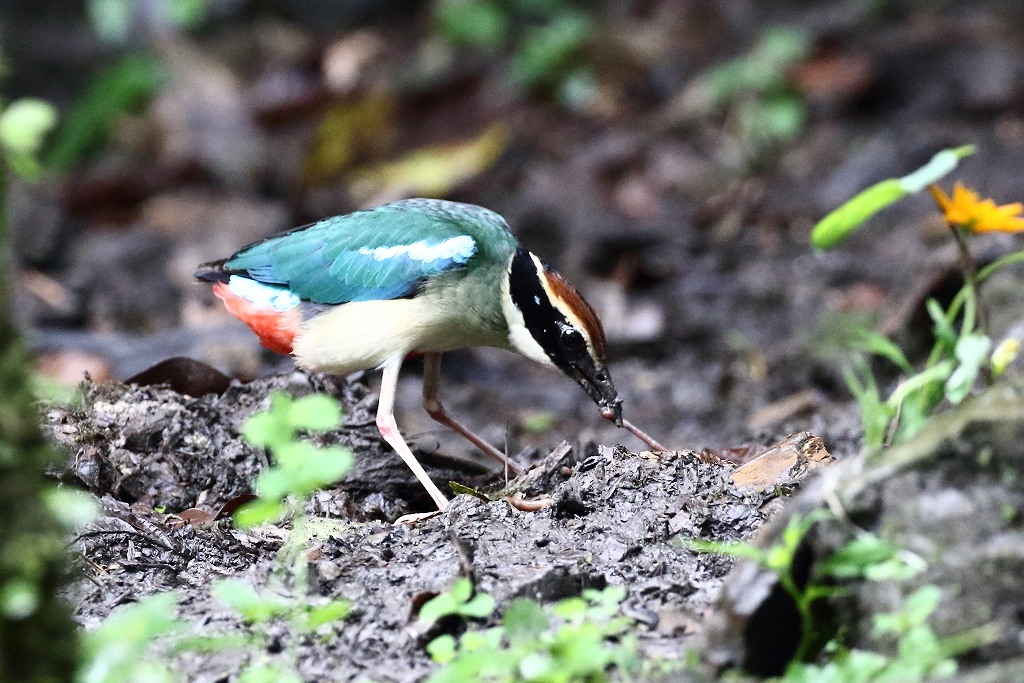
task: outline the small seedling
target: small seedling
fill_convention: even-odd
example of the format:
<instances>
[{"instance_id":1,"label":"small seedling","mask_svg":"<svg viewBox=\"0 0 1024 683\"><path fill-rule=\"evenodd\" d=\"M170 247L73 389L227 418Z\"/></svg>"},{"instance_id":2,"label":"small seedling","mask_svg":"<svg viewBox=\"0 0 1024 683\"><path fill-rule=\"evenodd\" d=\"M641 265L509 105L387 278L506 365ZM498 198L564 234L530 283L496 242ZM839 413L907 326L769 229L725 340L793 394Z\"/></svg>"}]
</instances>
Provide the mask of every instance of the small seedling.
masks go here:
<instances>
[{"instance_id":1,"label":"small seedling","mask_svg":"<svg viewBox=\"0 0 1024 683\"><path fill-rule=\"evenodd\" d=\"M279 520L287 516L301 518L306 502L313 493L342 479L353 463L353 457L348 449L340 447L319 448L298 438L300 431L320 433L336 428L341 420L341 412L336 401L327 396L316 394L296 400L285 394L278 393L271 396L269 410L252 416L243 428L243 438L252 445L266 448L274 455L274 463L257 477L254 487L258 499L244 505L234 515L235 521L244 528Z\"/></svg>"},{"instance_id":2,"label":"small seedling","mask_svg":"<svg viewBox=\"0 0 1024 683\"><path fill-rule=\"evenodd\" d=\"M819 662L807 662L823 636L815 631L811 608L817 600L846 593L840 582L856 580L882 581L905 581L921 573L927 567L923 559L867 532L861 532L826 560L814 566L807 581L802 585L795 580L793 564L797 550L814 524L833 518L829 512L823 511L791 518L778 543L766 550L749 543L725 543L696 540L686 541L688 546L702 552L715 552L752 560L777 574L781 584L796 606L802 621L801 640L784 676L775 680L781 683L846 683L899 682L914 683L952 675L957 668L953 656L984 644L996 636L990 628L983 627L946 639L939 639L925 622L939 605L941 590L933 585L926 585L909 596L896 613L875 615L873 634L876 638L893 637L896 641L895 654L891 656L869 651L845 649L837 639L827 643L818 655Z\"/></svg>"},{"instance_id":3,"label":"small seedling","mask_svg":"<svg viewBox=\"0 0 1024 683\"><path fill-rule=\"evenodd\" d=\"M247 526L291 517L293 529L281 551L269 585L259 590L241 578L226 578L214 583L211 594L233 610L249 628L249 633L181 636L185 624L174 617L175 594L159 593L108 617L100 628L86 635L86 661L78 683L109 683L144 680L162 683L176 680L169 668L147 657L154 644L164 638L175 652L203 652L239 649L249 659L238 680L253 683L303 680L295 671L300 640L316 633L347 615L349 602L307 596L307 561L302 551L319 527L303 513L312 492L341 478L351 465L352 456L345 448L319 448L299 439L300 432L324 432L337 426L341 416L337 402L326 396L313 396L296 400L284 395L273 395L270 410L250 417L242 432L251 445L268 447L277 461L257 478L256 490L264 498L235 512ZM83 502L66 498L54 501L70 520L78 520L89 513ZM285 624L285 637L270 634L273 624ZM269 654L273 640L281 646L277 654Z\"/></svg>"},{"instance_id":4,"label":"small seedling","mask_svg":"<svg viewBox=\"0 0 1024 683\"><path fill-rule=\"evenodd\" d=\"M152 656L152 646L159 639L183 631L185 624L177 619L174 614L177 598L172 592L154 594L132 605L121 608L109 615L99 628L83 633L83 662L76 679L77 683L121 683L125 681L145 681L155 683L169 683L176 680L169 667Z\"/></svg>"},{"instance_id":5,"label":"small seedling","mask_svg":"<svg viewBox=\"0 0 1024 683\"><path fill-rule=\"evenodd\" d=\"M806 104L789 82L788 73L792 66L805 58L810 50L807 34L801 30L785 26L775 26L767 29L748 53L716 66L697 77L684 93L681 103L682 110L689 115L724 113L727 125L752 159L795 139L805 127L808 115Z\"/></svg>"},{"instance_id":6,"label":"small seedling","mask_svg":"<svg viewBox=\"0 0 1024 683\"><path fill-rule=\"evenodd\" d=\"M570 107L586 103L596 91L593 74L584 61L584 51L594 35L594 23L581 3L563 0L437 0L434 4L434 21L440 36L453 46L491 52L504 52L512 54L506 75L512 84L525 90L551 89Z\"/></svg>"},{"instance_id":7,"label":"small seedling","mask_svg":"<svg viewBox=\"0 0 1024 683\"><path fill-rule=\"evenodd\" d=\"M544 607L529 599L513 600L504 613L500 625L480 631L468 631L457 639L450 635L442 635L431 642L426 649L434 661L444 666L430 677L430 683L452 683L471 680L516 683L594 682L609 681L611 669L626 676L640 672L641 668L633 639L628 633L633 620L620 615L619 605L626 594L622 587L609 587L601 591L589 589L580 597L563 600L550 607Z\"/></svg>"},{"instance_id":8,"label":"small seedling","mask_svg":"<svg viewBox=\"0 0 1024 683\"><path fill-rule=\"evenodd\" d=\"M874 615L872 634L875 638L894 640L894 654L888 655L859 649L847 650L835 644L831 648L829 661L823 664L795 662L787 670L785 676L778 680L782 683L866 683L883 682L918 683L928 680L947 679L955 675L957 666L954 656L989 642L995 634L992 629L984 627L950 638L940 639L926 622L938 607L941 597L941 590L935 585L925 585L907 597L897 612Z\"/></svg>"},{"instance_id":9,"label":"small seedling","mask_svg":"<svg viewBox=\"0 0 1024 683\"><path fill-rule=\"evenodd\" d=\"M469 579L459 578L455 582L449 592L442 593L424 603L419 613L419 619L424 622L433 623L444 617L453 615L465 618L485 618L491 615L494 609L494 600L490 595L481 593L473 595L473 586Z\"/></svg>"},{"instance_id":10,"label":"small seedling","mask_svg":"<svg viewBox=\"0 0 1024 683\"><path fill-rule=\"evenodd\" d=\"M925 564L916 556L905 552L869 533L864 531L826 561L815 566L809 578L803 584L798 580L794 563L797 553L807 534L816 524L831 518L831 514L823 509L810 514L791 517L778 542L769 548L761 548L749 542L727 543L697 539L686 540L684 545L700 552L720 553L734 557L749 559L778 576L780 584L792 600L800 617L801 625L800 640L792 661L801 663L821 644L822 638L816 629L812 608L817 601L835 595L842 590L835 586L835 580L869 579L877 581L909 578L923 570Z\"/></svg>"},{"instance_id":11,"label":"small seedling","mask_svg":"<svg viewBox=\"0 0 1024 683\"><path fill-rule=\"evenodd\" d=\"M326 432L336 427L342 417L337 401L327 396L316 394L296 400L285 394L273 394L269 410L253 415L243 427L243 437L252 445L265 447L272 453L275 463L258 476L254 487L259 498L242 506L234 515L236 522L244 528L291 517L292 529L278 556L278 563L269 586L261 591L242 579L225 578L214 585L212 594L233 609L253 631L243 646L250 652L251 661L239 679L253 681L299 679L294 672L300 638L345 617L350 607L345 600L315 601L307 595L308 563L304 551L321 526L306 516L303 510L314 492L343 478L353 462L351 451L340 447L317 447L299 438L300 432ZM273 621L283 621L287 624L285 644L279 656L268 662L266 654L270 639L268 629Z\"/></svg>"}]
</instances>

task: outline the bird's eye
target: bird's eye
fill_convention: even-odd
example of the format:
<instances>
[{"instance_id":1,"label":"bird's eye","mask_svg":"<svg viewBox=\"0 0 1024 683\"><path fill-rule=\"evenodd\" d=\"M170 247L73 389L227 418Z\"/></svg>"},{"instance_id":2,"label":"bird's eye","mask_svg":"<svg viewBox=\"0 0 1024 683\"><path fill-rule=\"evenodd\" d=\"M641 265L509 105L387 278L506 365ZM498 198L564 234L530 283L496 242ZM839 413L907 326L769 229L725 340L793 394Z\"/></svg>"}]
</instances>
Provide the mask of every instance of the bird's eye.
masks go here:
<instances>
[{"instance_id":1,"label":"bird's eye","mask_svg":"<svg viewBox=\"0 0 1024 683\"><path fill-rule=\"evenodd\" d=\"M574 328L565 325L561 330L559 337L559 343L563 350L568 353L575 354L582 352L585 347L585 340L580 332Z\"/></svg>"}]
</instances>

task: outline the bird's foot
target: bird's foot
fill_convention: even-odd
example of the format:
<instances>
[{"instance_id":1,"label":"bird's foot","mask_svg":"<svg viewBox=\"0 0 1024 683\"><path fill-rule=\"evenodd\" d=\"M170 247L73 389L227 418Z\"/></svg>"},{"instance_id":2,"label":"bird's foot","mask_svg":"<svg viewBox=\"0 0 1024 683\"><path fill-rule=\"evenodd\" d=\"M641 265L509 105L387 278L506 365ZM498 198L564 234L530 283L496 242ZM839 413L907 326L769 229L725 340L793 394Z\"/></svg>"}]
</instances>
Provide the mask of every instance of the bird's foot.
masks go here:
<instances>
[{"instance_id":1,"label":"bird's foot","mask_svg":"<svg viewBox=\"0 0 1024 683\"><path fill-rule=\"evenodd\" d=\"M504 498L512 507L524 512L536 512L550 507L553 503L553 498L549 496L542 496L538 498L530 500L525 499L518 495L513 496L508 496Z\"/></svg>"},{"instance_id":2,"label":"bird's foot","mask_svg":"<svg viewBox=\"0 0 1024 683\"><path fill-rule=\"evenodd\" d=\"M434 511L422 513L413 513L404 515L395 520L394 524L411 526L423 521L430 519L439 515L445 511L440 509Z\"/></svg>"}]
</instances>

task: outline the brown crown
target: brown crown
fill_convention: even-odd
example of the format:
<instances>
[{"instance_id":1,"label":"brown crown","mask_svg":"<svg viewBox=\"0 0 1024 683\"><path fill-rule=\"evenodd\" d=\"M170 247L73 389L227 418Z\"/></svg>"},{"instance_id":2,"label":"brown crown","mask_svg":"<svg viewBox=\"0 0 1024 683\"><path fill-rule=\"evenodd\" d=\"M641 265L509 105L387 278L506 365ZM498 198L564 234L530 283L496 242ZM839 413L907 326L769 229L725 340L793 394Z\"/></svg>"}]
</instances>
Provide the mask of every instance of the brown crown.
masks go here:
<instances>
[{"instance_id":1,"label":"brown crown","mask_svg":"<svg viewBox=\"0 0 1024 683\"><path fill-rule=\"evenodd\" d=\"M589 303L580 295L578 291L557 272L546 267L544 273L549 291L560 300L565 302L570 311L574 313L591 341L595 358L603 362L605 361L605 353L606 341L603 327L596 313Z\"/></svg>"}]
</instances>

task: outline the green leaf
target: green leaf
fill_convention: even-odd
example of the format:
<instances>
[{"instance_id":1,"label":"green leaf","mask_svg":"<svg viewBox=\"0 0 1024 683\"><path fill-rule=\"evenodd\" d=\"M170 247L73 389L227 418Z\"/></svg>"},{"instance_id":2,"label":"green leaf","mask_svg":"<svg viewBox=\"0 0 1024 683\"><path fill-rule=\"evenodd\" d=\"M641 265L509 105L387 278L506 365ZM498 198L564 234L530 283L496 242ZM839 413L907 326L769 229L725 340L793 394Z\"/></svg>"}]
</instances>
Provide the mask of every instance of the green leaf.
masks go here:
<instances>
[{"instance_id":1,"label":"green leaf","mask_svg":"<svg viewBox=\"0 0 1024 683\"><path fill-rule=\"evenodd\" d=\"M560 13L545 25L532 27L526 31L519 51L515 56L510 67L511 79L521 87L530 88L551 82L559 72L567 66L570 59L590 40L593 28L591 20L587 15L576 11L566 10Z\"/></svg>"},{"instance_id":2,"label":"green leaf","mask_svg":"<svg viewBox=\"0 0 1024 683\"><path fill-rule=\"evenodd\" d=\"M286 497L288 493L294 489L296 478L292 470L281 467L271 467L258 475L254 485L254 491L261 500L270 503L275 503ZM251 504L257 502L253 500Z\"/></svg>"},{"instance_id":3,"label":"green leaf","mask_svg":"<svg viewBox=\"0 0 1024 683\"><path fill-rule=\"evenodd\" d=\"M726 62L701 76L697 87L706 90L710 106L720 108L746 93L764 95L784 95L783 91L786 87L786 70L794 63L804 58L809 48L809 41L805 32L796 28L784 26L773 26L764 32L749 54Z\"/></svg>"},{"instance_id":4,"label":"green leaf","mask_svg":"<svg viewBox=\"0 0 1024 683\"><path fill-rule=\"evenodd\" d=\"M793 514L782 534L782 541L779 545L791 551L795 551L798 546L802 543L809 530L816 524L827 517L827 513L823 510L819 510L808 514Z\"/></svg>"},{"instance_id":5,"label":"green leaf","mask_svg":"<svg viewBox=\"0 0 1024 683\"><path fill-rule=\"evenodd\" d=\"M442 664L450 662L455 658L456 650L456 642L453 636L445 634L436 638L429 643L426 648L427 652L435 662Z\"/></svg>"},{"instance_id":6,"label":"green leaf","mask_svg":"<svg viewBox=\"0 0 1024 683\"><path fill-rule=\"evenodd\" d=\"M858 355L854 358L852 367L844 370L844 378L861 411L861 416L864 433L863 441L867 448L877 448L883 445L890 424L896 413L896 408L883 401L869 365L863 356Z\"/></svg>"},{"instance_id":7,"label":"green leaf","mask_svg":"<svg viewBox=\"0 0 1024 683\"><path fill-rule=\"evenodd\" d=\"M936 585L925 585L906 598L898 612L874 615L873 622L873 633L876 637L886 634L906 635L916 628L921 627L937 608L941 598L941 591Z\"/></svg>"},{"instance_id":8,"label":"green leaf","mask_svg":"<svg viewBox=\"0 0 1024 683\"><path fill-rule=\"evenodd\" d=\"M44 156L44 165L61 170L70 170L89 154L105 142L113 123L120 117L133 111L150 99L166 80L166 72L158 60L152 57L129 56L101 70L94 76L85 92L64 119L64 123L58 130L53 145Z\"/></svg>"},{"instance_id":9,"label":"green leaf","mask_svg":"<svg viewBox=\"0 0 1024 683\"><path fill-rule=\"evenodd\" d=\"M177 597L174 593L166 592L149 596L132 605L119 608L109 615L97 629L83 633L83 644L84 656L78 679L79 683L120 683L124 681L157 680L168 680L163 670L147 662L147 654L156 639L180 629L183 624L175 619L174 613Z\"/></svg>"},{"instance_id":10,"label":"green leaf","mask_svg":"<svg viewBox=\"0 0 1024 683\"><path fill-rule=\"evenodd\" d=\"M889 339L869 329L860 328L853 331L849 343L852 349L871 353L887 359L908 373L912 372L913 368L900 347Z\"/></svg>"},{"instance_id":11,"label":"green leaf","mask_svg":"<svg viewBox=\"0 0 1024 683\"><path fill-rule=\"evenodd\" d=\"M878 212L906 196L907 191L898 179L888 179L875 184L859 193L842 205L828 214L817 223L811 234L811 244L818 249L831 249L847 238L850 234Z\"/></svg>"},{"instance_id":12,"label":"green leaf","mask_svg":"<svg viewBox=\"0 0 1024 683\"><path fill-rule=\"evenodd\" d=\"M285 509L280 501L260 498L244 504L235 511L233 518L237 526L244 529L251 528L266 523L276 521L285 513Z\"/></svg>"},{"instance_id":13,"label":"green leaf","mask_svg":"<svg viewBox=\"0 0 1024 683\"><path fill-rule=\"evenodd\" d=\"M881 582L905 581L923 572L927 567L926 562L918 556L904 551L887 560L865 568L864 577L870 581Z\"/></svg>"},{"instance_id":14,"label":"green leaf","mask_svg":"<svg viewBox=\"0 0 1024 683\"><path fill-rule=\"evenodd\" d=\"M821 566L820 571L825 575L843 579L857 578L864 575L868 568L889 560L894 557L898 550L894 545L881 539L876 535L868 533L862 533L838 550Z\"/></svg>"},{"instance_id":15,"label":"green leaf","mask_svg":"<svg viewBox=\"0 0 1024 683\"><path fill-rule=\"evenodd\" d=\"M290 606L285 598L272 594L263 597L250 583L240 579L229 578L218 581L213 585L212 594L217 598L237 612L247 623L262 623L287 612Z\"/></svg>"},{"instance_id":16,"label":"green leaf","mask_svg":"<svg viewBox=\"0 0 1024 683\"><path fill-rule=\"evenodd\" d=\"M340 407L336 399L322 394L314 394L295 401L291 404L288 413L288 420L293 427L313 432L326 432L338 427L342 416Z\"/></svg>"},{"instance_id":17,"label":"green leaf","mask_svg":"<svg viewBox=\"0 0 1024 683\"><path fill-rule=\"evenodd\" d=\"M602 608L610 608L617 611L619 605L625 598L627 594L627 590L624 586L616 585L610 585L601 590L593 589L585 589L582 593L582 597L590 603Z\"/></svg>"},{"instance_id":18,"label":"green leaf","mask_svg":"<svg viewBox=\"0 0 1024 683\"><path fill-rule=\"evenodd\" d=\"M459 603L454 599L450 593L442 593L424 603L419 612L418 616L421 621L428 623L433 623L445 616L455 614Z\"/></svg>"},{"instance_id":19,"label":"green leaf","mask_svg":"<svg viewBox=\"0 0 1024 683\"><path fill-rule=\"evenodd\" d=\"M472 496L489 502L495 499L486 494L468 486L454 481L449 481L448 484L450 489L454 495L459 495L464 494Z\"/></svg>"},{"instance_id":20,"label":"green leaf","mask_svg":"<svg viewBox=\"0 0 1024 683\"><path fill-rule=\"evenodd\" d=\"M502 622L506 636L513 645L517 643L535 640L548 628L548 619L540 605L535 601L523 598L517 598L511 602L505 611Z\"/></svg>"},{"instance_id":21,"label":"green leaf","mask_svg":"<svg viewBox=\"0 0 1024 683\"><path fill-rule=\"evenodd\" d=\"M926 309L933 322L933 334L939 342L946 344L951 348L955 346L957 338L957 334L941 305L933 298L928 298L926 302Z\"/></svg>"},{"instance_id":22,"label":"green leaf","mask_svg":"<svg viewBox=\"0 0 1024 683\"><path fill-rule=\"evenodd\" d=\"M44 496L46 504L51 513L63 524L69 528L81 526L95 519L99 512L99 504L95 497L85 492L73 489L52 487L46 490Z\"/></svg>"},{"instance_id":23,"label":"green leaf","mask_svg":"<svg viewBox=\"0 0 1024 683\"><path fill-rule=\"evenodd\" d=\"M460 577L453 584L449 592L456 603L460 604L465 602L471 597L473 590L472 582L468 578Z\"/></svg>"},{"instance_id":24,"label":"green leaf","mask_svg":"<svg viewBox=\"0 0 1024 683\"><path fill-rule=\"evenodd\" d=\"M862 191L820 220L811 233L811 242L817 249L829 249L837 245L874 215L907 195L921 191L929 184L935 182L955 168L960 160L974 152L973 145L940 151L927 164L910 174L898 179L886 179Z\"/></svg>"},{"instance_id":25,"label":"green leaf","mask_svg":"<svg viewBox=\"0 0 1024 683\"><path fill-rule=\"evenodd\" d=\"M0 615L11 621L17 622L34 614L39 605L40 599L39 590L35 583L22 579L11 579L0 586Z\"/></svg>"},{"instance_id":26,"label":"green leaf","mask_svg":"<svg viewBox=\"0 0 1024 683\"><path fill-rule=\"evenodd\" d=\"M557 615L567 620L572 621L581 619L586 615L588 606L586 601L580 597L572 597L561 600L553 606L553 612Z\"/></svg>"},{"instance_id":27,"label":"green leaf","mask_svg":"<svg viewBox=\"0 0 1024 683\"><path fill-rule=\"evenodd\" d=\"M555 417L553 413L549 411L535 410L530 412L521 419L520 424L521 428L528 433L535 434L547 432L555 425Z\"/></svg>"},{"instance_id":28,"label":"green leaf","mask_svg":"<svg viewBox=\"0 0 1024 683\"><path fill-rule=\"evenodd\" d=\"M503 45L508 36L509 18L506 11L490 0L441 0L435 7L434 17L443 36L454 45L495 49Z\"/></svg>"},{"instance_id":29,"label":"green leaf","mask_svg":"<svg viewBox=\"0 0 1024 683\"><path fill-rule=\"evenodd\" d=\"M531 652L524 656L519 663L518 672L524 681L536 681L547 680L547 678L553 671L558 663L554 661L551 655L546 652Z\"/></svg>"},{"instance_id":30,"label":"green leaf","mask_svg":"<svg viewBox=\"0 0 1024 683\"><path fill-rule=\"evenodd\" d=\"M167 21L175 26L185 29L193 29L201 26L207 16L207 4L209 0L171 0L161 5Z\"/></svg>"},{"instance_id":31,"label":"green leaf","mask_svg":"<svg viewBox=\"0 0 1024 683\"><path fill-rule=\"evenodd\" d=\"M786 92L772 97L761 99L752 99L744 101L736 112L741 134L744 140L756 148L791 142L802 132L806 124L808 114L806 106L800 98Z\"/></svg>"},{"instance_id":32,"label":"green leaf","mask_svg":"<svg viewBox=\"0 0 1024 683\"><path fill-rule=\"evenodd\" d=\"M483 618L488 616L493 612L495 604L493 598L486 594L480 594L472 595L473 585L467 578L461 577L454 582L449 592L442 593L427 601L421 608L419 614L420 620L428 623L432 623L445 616L456 614L467 618Z\"/></svg>"},{"instance_id":33,"label":"green leaf","mask_svg":"<svg viewBox=\"0 0 1024 683\"><path fill-rule=\"evenodd\" d=\"M909 193L916 193L924 189L929 185L938 181L956 168L960 160L974 153L976 148L972 145L968 145L956 148L943 150L939 152L926 164L914 172L899 179L901 186Z\"/></svg>"},{"instance_id":34,"label":"green leaf","mask_svg":"<svg viewBox=\"0 0 1024 683\"><path fill-rule=\"evenodd\" d=\"M984 334L969 334L960 338L955 347L955 354L959 364L955 371L948 378L945 385L945 394L950 403L956 405L962 402L968 395L981 369L986 362L991 345L991 340Z\"/></svg>"},{"instance_id":35,"label":"green leaf","mask_svg":"<svg viewBox=\"0 0 1024 683\"><path fill-rule=\"evenodd\" d=\"M898 385L887 400L888 405L894 409L899 407L901 403L913 394L928 390L930 386L945 382L954 371L954 364L949 360L941 362L906 379Z\"/></svg>"},{"instance_id":36,"label":"green leaf","mask_svg":"<svg viewBox=\"0 0 1024 683\"><path fill-rule=\"evenodd\" d=\"M334 600L322 605L307 607L304 623L305 630L312 631L322 626L342 619L347 615L350 610L350 603L346 600Z\"/></svg>"},{"instance_id":37,"label":"green leaf","mask_svg":"<svg viewBox=\"0 0 1024 683\"><path fill-rule=\"evenodd\" d=\"M57 114L53 106L43 100L31 98L21 98L11 103L0 115L0 144L13 154L20 155L34 155L38 152L47 133L57 124Z\"/></svg>"},{"instance_id":38,"label":"green leaf","mask_svg":"<svg viewBox=\"0 0 1024 683\"><path fill-rule=\"evenodd\" d=\"M294 438L294 432L289 421L282 415L280 409L275 409L272 403L271 410L254 414L245 423L242 430L242 436L249 444L259 447L269 447L288 442Z\"/></svg>"},{"instance_id":39,"label":"green leaf","mask_svg":"<svg viewBox=\"0 0 1024 683\"><path fill-rule=\"evenodd\" d=\"M463 604L459 610L459 614L465 617L476 618L485 618L489 616L493 613L495 606L494 598L490 594L479 593L471 599Z\"/></svg>"},{"instance_id":40,"label":"green leaf","mask_svg":"<svg viewBox=\"0 0 1024 683\"><path fill-rule=\"evenodd\" d=\"M810 43L808 36L805 30L792 26L779 25L769 27L763 34L754 50L753 59L760 61L765 61L781 67L787 66L804 58L809 51Z\"/></svg>"},{"instance_id":41,"label":"green leaf","mask_svg":"<svg viewBox=\"0 0 1024 683\"><path fill-rule=\"evenodd\" d=\"M908 623L915 626L924 624L934 611L938 608L942 595L941 589L934 585L925 585L910 595L906 600L902 611Z\"/></svg>"},{"instance_id":42,"label":"green leaf","mask_svg":"<svg viewBox=\"0 0 1024 683\"><path fill-rule=\"evenodd\" d=\"M297 467L294 471L295 478L290 492L295 495L305 495L313 491L323 488L343 479L345 475L351 467L353 460L351 452L343 448L329 448L317 449L310 447L308 451L308 457L299 462Z\"/></svg>"}]
</instances>

